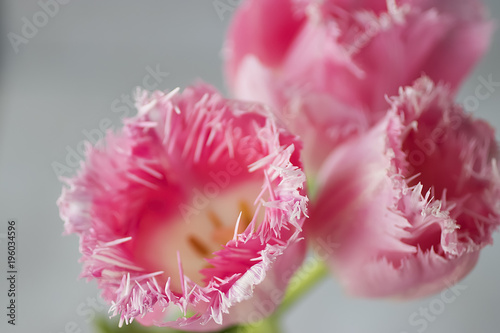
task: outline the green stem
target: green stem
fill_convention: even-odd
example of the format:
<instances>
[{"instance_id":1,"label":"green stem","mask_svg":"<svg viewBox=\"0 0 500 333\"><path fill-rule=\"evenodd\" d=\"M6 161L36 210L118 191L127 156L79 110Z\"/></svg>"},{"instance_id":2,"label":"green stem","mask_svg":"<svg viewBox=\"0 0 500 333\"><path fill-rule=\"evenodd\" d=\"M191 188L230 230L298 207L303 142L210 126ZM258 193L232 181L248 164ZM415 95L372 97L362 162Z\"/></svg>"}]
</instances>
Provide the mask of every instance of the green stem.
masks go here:
<instances>
[{"instance_id":1,"label":"green stem","mask_svg":"<svg viewBox=\"0 0 500 333\"><path fill-rule=\"evenodd\" d=\"M292 279L290 286L285 295L284 300L275 314L276 317L279 317L286 312L291 307L319 282L328 275L328 269L324 262L316 258L314 262L314 267L302 266L296 273Z\"/></svg>"},{"instance_id":2,"label":"green stem","mask_svg":"<svg viewBox=\"0 0 500 333\"><path fill-rule=\"evenodd\" d=\"M261 323L261 324L257 326L255 331L253 332L266 333L278 333L282 332L280 321L276 319L278 318L272 317L269 320L265 320L259 323Z\"/></svg>"},{"instance_id":3,"label":"green stem","mask_svg":"<svg viewBox=\"0 0 500 333\"><path fill-rule=\"evenodd\" d=\"M274 316L265 319L259 322L245 325L237 326L221 332L222 333L278 333L282 332L279 318Z\"/></svg>"}]
</instances>

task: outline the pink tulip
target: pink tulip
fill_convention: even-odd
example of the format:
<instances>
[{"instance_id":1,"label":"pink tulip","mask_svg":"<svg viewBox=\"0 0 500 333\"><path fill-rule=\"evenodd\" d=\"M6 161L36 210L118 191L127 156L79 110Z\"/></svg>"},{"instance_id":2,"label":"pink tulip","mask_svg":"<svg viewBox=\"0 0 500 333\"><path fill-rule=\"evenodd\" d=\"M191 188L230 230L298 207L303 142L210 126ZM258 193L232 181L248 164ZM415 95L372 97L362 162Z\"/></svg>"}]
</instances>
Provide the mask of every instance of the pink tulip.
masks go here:
<instances>
[{"instance_id":1,"label":"pink tulip","mask_svg":"<svg viewBox=\"0 0 500 333\"><path fill-rule=\"evenodd\" d=\"M303 189L305 179L299 159L300 141L278 126L273 117L261 106L223 99L213 88L201 84L187 89L181 94L157 92L137 92L138 115L124 121L124 128L117 133L108 133L104 141L88 148L86 161L77 176L67 181L69 188L64 188L58 203L66 232L80 235L84 278L96 279L105 299L112 304L110 311L121 316L120 325L136 319L145 325L169 326L194 331L209 331L239 323L259 320L271 313L279 303L295 267L299 266L305 255L305 242L299 242L307 201Z\"/></svg>"},{"instance_id":2,"label":"pink tulip","mask_svg":"<svg viewBox=\"0 0 500 333\"><path fill-rule=\"evenodd\" d=\"M409 85L423 74L438 82L446 82L454 92L488 47L493 25L486 20L485 10L479 0L287 0L245 0L236 13L228 34L225 52L227 81L232 92L238 98L263 102L272 106L293 132L304 138L306 170L318 170L327 151L347 137L365 131L367 125L371 126L384 117L387 107L385 96L396 95L399 87ZM316 152L319 143L324 149Z\"/></svg>"},{"instance_id":3,"label":"pink tulip","mask_svg":"<svg viewBox=\"0 0 500 333\"><path fill-rule=\"evenodd\" d=\"M477 120L454 103L450 91L442 85L435 86L429 78L423 77L412 86L400 90L400 96L391 99L392 110L380 122L364 135L352 139L333 150L326 160L317 177L318 189L317 198L311 208L311 216L307 225L308 237L323 247L322 253L330 253L329 262L334 272L348 291L354 295L366 297L390 297L413 298L437 292L456 282L470 272L476 263L481 249L492 242L492 234L500 223L500 176L497 161L500 156L493 129L485 121Z\"/></svg>"}]
</instances>

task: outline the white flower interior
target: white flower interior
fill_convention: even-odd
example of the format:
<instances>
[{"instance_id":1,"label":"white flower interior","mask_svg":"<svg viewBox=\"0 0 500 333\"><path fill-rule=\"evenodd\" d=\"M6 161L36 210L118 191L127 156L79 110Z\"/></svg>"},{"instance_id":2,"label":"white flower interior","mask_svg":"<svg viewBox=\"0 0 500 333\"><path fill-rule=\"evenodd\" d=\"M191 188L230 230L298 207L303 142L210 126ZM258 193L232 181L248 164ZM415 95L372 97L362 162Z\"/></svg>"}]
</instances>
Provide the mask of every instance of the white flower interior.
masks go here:
<instances>
[{"instance_id":1,"label":"white flower interior","mask_svg":"<svg viewBox=\"0 0 500 333\"><path fill-rule=\"evenodd\" d=\"M161 217L154 215L148 215L140 221L137 235L135 239L137 260L145 269L153 271L161 271L165 273L158 277L159 282L165 283L170 276L171 280L171 291L182 292L177 255L179 251L184 274L192 281L202 286L206 284L203 281L205 277L200 271L211 266L205 259L213 257L213 253L219 250L238 233L243 232L254 219L253 227L257 228L264 219L264 207L259 207L261 202L253 203L262 191L261 183L257 182L247 182L224 190L209 200L209 194L201 191L193 191L194 195L189 201L179 206L179 212L176 217L160 221Z\"/></svg>"}]
</instances>

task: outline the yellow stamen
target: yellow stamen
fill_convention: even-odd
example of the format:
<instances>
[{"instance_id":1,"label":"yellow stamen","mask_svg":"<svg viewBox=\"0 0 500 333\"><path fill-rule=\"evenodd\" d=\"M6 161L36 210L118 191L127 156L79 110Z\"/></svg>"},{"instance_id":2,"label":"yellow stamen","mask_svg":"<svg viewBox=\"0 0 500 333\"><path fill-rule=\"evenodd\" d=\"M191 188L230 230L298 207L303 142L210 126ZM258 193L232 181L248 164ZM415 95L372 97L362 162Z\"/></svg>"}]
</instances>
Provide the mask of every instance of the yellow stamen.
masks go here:
<instances>
[{"instance_id":1,"label":"yellow stamen","mask_svg":"<svg viewBox=\"0 0 500 333\"><path fill-rule=\"evenodd\" d=\"M210 209L207 213L209 219L215 229L218 229L223 227L223 224L219 217L216 213L211 210Z\"/></svg>"},{"instance_id":2,"label":"yellow stamen","mask_svg":"<svg viewBox=\"0 0 500 333\"><path fill-rule=\"evenodd\" d=\"M248 226L251 222L253 218L252 211L247 202L243 200L239 202L239 208L242 213L242 215L240 223L238 232L240 233L244 231Z\"/></svg>"},{"instance_id":3,"label":"yellow stamen","mask_svg":"<svg viewBox=\"0 0 500 333\"><path fill-rule=\"evenodd\" d=\"M188 236L188 241L191 246L199 255L203 257L207 257L211 255L211 253L207 246L195 236Z\"/></svg>"}]
</instances>

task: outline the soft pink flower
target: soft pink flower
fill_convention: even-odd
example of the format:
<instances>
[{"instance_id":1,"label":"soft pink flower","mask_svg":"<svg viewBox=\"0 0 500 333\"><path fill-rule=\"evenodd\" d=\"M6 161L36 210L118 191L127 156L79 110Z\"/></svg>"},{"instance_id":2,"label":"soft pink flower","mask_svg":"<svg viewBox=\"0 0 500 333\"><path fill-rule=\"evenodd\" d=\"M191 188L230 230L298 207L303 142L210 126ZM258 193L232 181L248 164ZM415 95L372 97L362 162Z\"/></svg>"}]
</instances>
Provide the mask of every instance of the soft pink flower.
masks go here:
<instances>
[{"instance_id":1,"label":"soft pink flower","mask_svg":"<svg viewBox=\"0 0 500 333\"><path fill-rule=\"evenodd\" d=\"M486 20L484 8L480 0L356 0L245 0L235 15L227 37L225 52L227 82L236 98L260 101L272 106L287 123L290 129L304 138L306 169L310 163L313 171L318 168L328 148L334 147L341 139L366 130L367 124L372 125L384 117L387 107L385 96L396 95L399 87L409 85L423 74L438 82L446 82L454 91L488 47L493 24ZM316 152L319 142L324 149Z\"/></svg>"},{"instance_id":2,"label":"soft pink flower","mask_svg":"<svg viewBox=\"0 0 500 333\"><path fill-rule=\"evenodd\" d=\"M364 135L351 139L331 152L318 175L317 182L319 187L316 200L311 207L311 216L307 225L308 237L330 255L329 261L333 271L351 294L367 297L397 297L408 298L424 296L441 290L465 276L476 264L480 250L492 241L492 233L500 223L500 178L497 163L499 152L493 129L484 121L475 119L454 103L449 90L441 85L435 86L429 78L420 78L412 87L401 89L399 96L391 99L392 109L385 118Z\"/></svg>"},{"instance_id":3,"label":"soft pink flower","mask_svg":"<svg viewBox=\"0 0 500 333\"><path fill-rule=\"evenodd\" d=\"M112 303L111 311L127 323L135 319L146 325L170 326L195 331L207 331L238 323L259 320L274 310L284 293L288 280L305 255L305 242L298 242L305 212L307 199L302 189L305 177L300 168L298 139L278 126L273 117L261 106L224 99L212 88L204 84L185 89L182 94L157 92L138 92L137 99L138 116L124 121L124 128L117 133L108 133L104 141L88 148L86 161L77 176L68 180L58 203L67 233L77 233L81 238L83 277L96 279L105 299Z\"/></svg>"}]
</instances>

